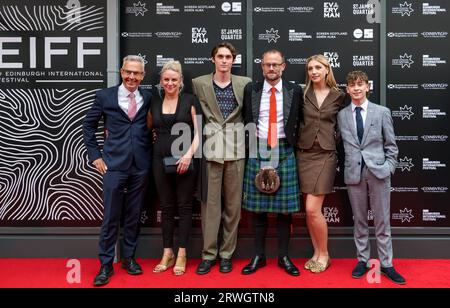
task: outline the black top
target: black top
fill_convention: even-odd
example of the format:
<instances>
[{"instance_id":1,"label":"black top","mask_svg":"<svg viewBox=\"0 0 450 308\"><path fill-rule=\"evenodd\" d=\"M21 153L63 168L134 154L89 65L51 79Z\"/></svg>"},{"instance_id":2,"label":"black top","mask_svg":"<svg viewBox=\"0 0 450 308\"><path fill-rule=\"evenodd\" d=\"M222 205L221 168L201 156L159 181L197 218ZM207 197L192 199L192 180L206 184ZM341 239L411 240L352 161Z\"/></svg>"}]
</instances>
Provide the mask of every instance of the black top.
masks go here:
<instances>
[{"instance_id":1,"label":"black top","mask_svg":"<svg viewBox=\"0 0 450 308\"><path fill-rule=\"evenodd\" d=\"M161 158L169 156L181 156L177 153L171 153L172 143L184 133L188 132L188 137L191 142L176 142L181 145L178 149L184 154L187 151L191 144L194 136L194 127L191 114L191 109L193 105L198 113L198 103L196 97L190 94L182 93L179 97L177 104L176 110L174 114L162 114L162 108L163 98L158 95L154 95L150 108L150 111L152 115L153 125L156 135L156 141L153 147L153 152L154 158ZM175 131L173 136L171 133L173 125L183 122L185 124ZM187 132L186 125L190 128Z\"/></svg>"}]
</instances>

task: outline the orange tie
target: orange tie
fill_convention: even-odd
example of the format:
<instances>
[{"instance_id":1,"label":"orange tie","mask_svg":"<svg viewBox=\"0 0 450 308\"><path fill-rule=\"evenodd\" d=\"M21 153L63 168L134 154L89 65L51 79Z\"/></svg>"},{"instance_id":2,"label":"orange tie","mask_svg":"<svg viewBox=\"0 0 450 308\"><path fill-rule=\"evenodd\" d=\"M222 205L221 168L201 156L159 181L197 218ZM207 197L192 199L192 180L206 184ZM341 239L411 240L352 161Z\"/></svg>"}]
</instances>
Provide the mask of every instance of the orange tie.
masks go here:
<instances>
[{"instance_id":1,"label":"orange tie","mask_svg":"<svg viewBox=\"0 0 450 308\"><path fill-rule=\"evenodd\" d=\"M272 148L276 146L277 142L277 116L276 95L275 97L276 88L272 86L271 91L270 100L269 117L268 138L268 145Z\"/></svg>"}]
</instances>

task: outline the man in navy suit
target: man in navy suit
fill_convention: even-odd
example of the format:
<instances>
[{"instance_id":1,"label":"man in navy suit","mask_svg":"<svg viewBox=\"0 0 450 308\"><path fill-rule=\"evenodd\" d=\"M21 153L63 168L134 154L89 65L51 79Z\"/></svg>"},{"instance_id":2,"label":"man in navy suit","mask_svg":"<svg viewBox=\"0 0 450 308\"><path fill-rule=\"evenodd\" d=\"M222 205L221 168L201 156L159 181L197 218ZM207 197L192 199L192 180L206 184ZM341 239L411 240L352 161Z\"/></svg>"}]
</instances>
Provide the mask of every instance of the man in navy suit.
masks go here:
<instances>
[{"instance_id":1,"label":"man in navy suit","mask_svg":"<svg viewBox=\"0 0 450 308\"><path fill-rule=\"evenodd\" d=\"M123 235L124 233L122 268L126 269L129 274L136 275L142 274L142 270L135 260L135 253L139 229L139 221L147 180L148 171L150 166L150 143L146 120L152 94L138 87L145 76L144 61L142 57L129 55L124 58L121 70L122 85L97 91L95 99L83 122L83 128L84 140L90 161L103 176L103 200L104 210L99 242L99 257L101 264L100 271L94 280L94 286L101 286L107 284L114 272L112 265L115 253L115 244L117 240L121 212L124 216ZM102 153L95 136L100 119L103 118L106 134Z\"/></svg>"}]
</instances>

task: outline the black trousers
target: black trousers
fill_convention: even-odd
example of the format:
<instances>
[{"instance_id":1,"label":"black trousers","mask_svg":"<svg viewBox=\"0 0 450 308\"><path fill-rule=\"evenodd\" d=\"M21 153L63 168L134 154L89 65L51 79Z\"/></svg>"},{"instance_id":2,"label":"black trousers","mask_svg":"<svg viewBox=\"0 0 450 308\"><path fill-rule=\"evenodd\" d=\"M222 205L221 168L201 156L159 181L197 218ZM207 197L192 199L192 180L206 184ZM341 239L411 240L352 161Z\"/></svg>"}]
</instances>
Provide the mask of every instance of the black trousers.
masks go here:
<instances>
[{"instance_id":1,"label":"black trousers","mask_svg":"<svg viewBox=\"0 0 450 308\"><path fill-rule=\"evenodd\" d=\"M123 215L123 237L124 237L122 250L123 258L134 258L139 234L139 222L148 179L148 170L139 170L133 163L133 167L126 171L112 171L108 170L103 177L103 203L104 207L103 214L103 220L100 233L99 246L99 257L102 265L112 264L115 253L115 246L118 236L118 231L120 226L121 214Z\"/></svg>"},{"instance_id":2,"label":"black trousers","mask_svg":"<svg viewBox=\"0 0 450 308\"><path fill-rule=\"evenodd\" d=\"M153 162L153 174L160 201L162 226L163 242L164 248L173 248L173 240L176 221L175 219L177 210L179 219L178 224L179 247L183 248L187 247L192 225L192 208L193 196L196 179L196 171L188 171L183 174L172 173L172 174L165 173L162 158L157 159L156 156Z\"/></svg>"},{"instance_id":3,"label":"black trousers","mask_svg":"<svg viewBox=\"0 0 450 308\"><path fill-rule=\"evenodd\" d=\"M292 218L292 214L283 214L279 213L277 216L277 223L278 245L278 256L288 256L288 248L290 239ZM268 224L268 218L267 213L253 213L253 224L255 235L255 251L256 255L265 256L265 242Z\"/></svg>"}]
</instances>

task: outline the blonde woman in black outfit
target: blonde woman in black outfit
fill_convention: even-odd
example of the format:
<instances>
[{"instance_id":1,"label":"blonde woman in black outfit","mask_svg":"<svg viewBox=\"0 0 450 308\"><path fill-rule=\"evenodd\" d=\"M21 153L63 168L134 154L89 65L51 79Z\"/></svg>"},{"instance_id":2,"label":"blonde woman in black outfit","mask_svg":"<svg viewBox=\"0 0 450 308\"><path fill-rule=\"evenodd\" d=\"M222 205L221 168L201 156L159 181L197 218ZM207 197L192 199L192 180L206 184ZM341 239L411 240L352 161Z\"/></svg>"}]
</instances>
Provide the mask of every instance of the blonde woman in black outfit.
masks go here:
<instances>
[{"instance_id":1,"label":"blonde woman in black outfit","mask_svg":"<svg viewBox=\"0 0 450 308\"><path fill-rule=\"evenodd\" d=\"M154 130L156 139L153 149L153 173L160 202L162 214L162 229L164 250L161 262L153 269L155 273L163 272L174 266L173 271L175 275L184 275L186 268L186 251L192 223L192 202L196 176L194 160L194 154L199 144L199 138L197 130L196 113L197 100L193 95L181 92L183 85L183 78L181 64L177 61L170 61L163 66L160 75L160 85L163 92L153 98L148 115L148 125ZM183 125L190 128L188 136L183 136L182 148L176 147L177 153L172 152L172 143L181 136L170 133L174 125ZM178 208L178 230L179 246L176 258L173 249L173 241L175 226L175 216ZM172 167L167 164L167 159L174 158Z\"/></svg>"}]
</instances>

